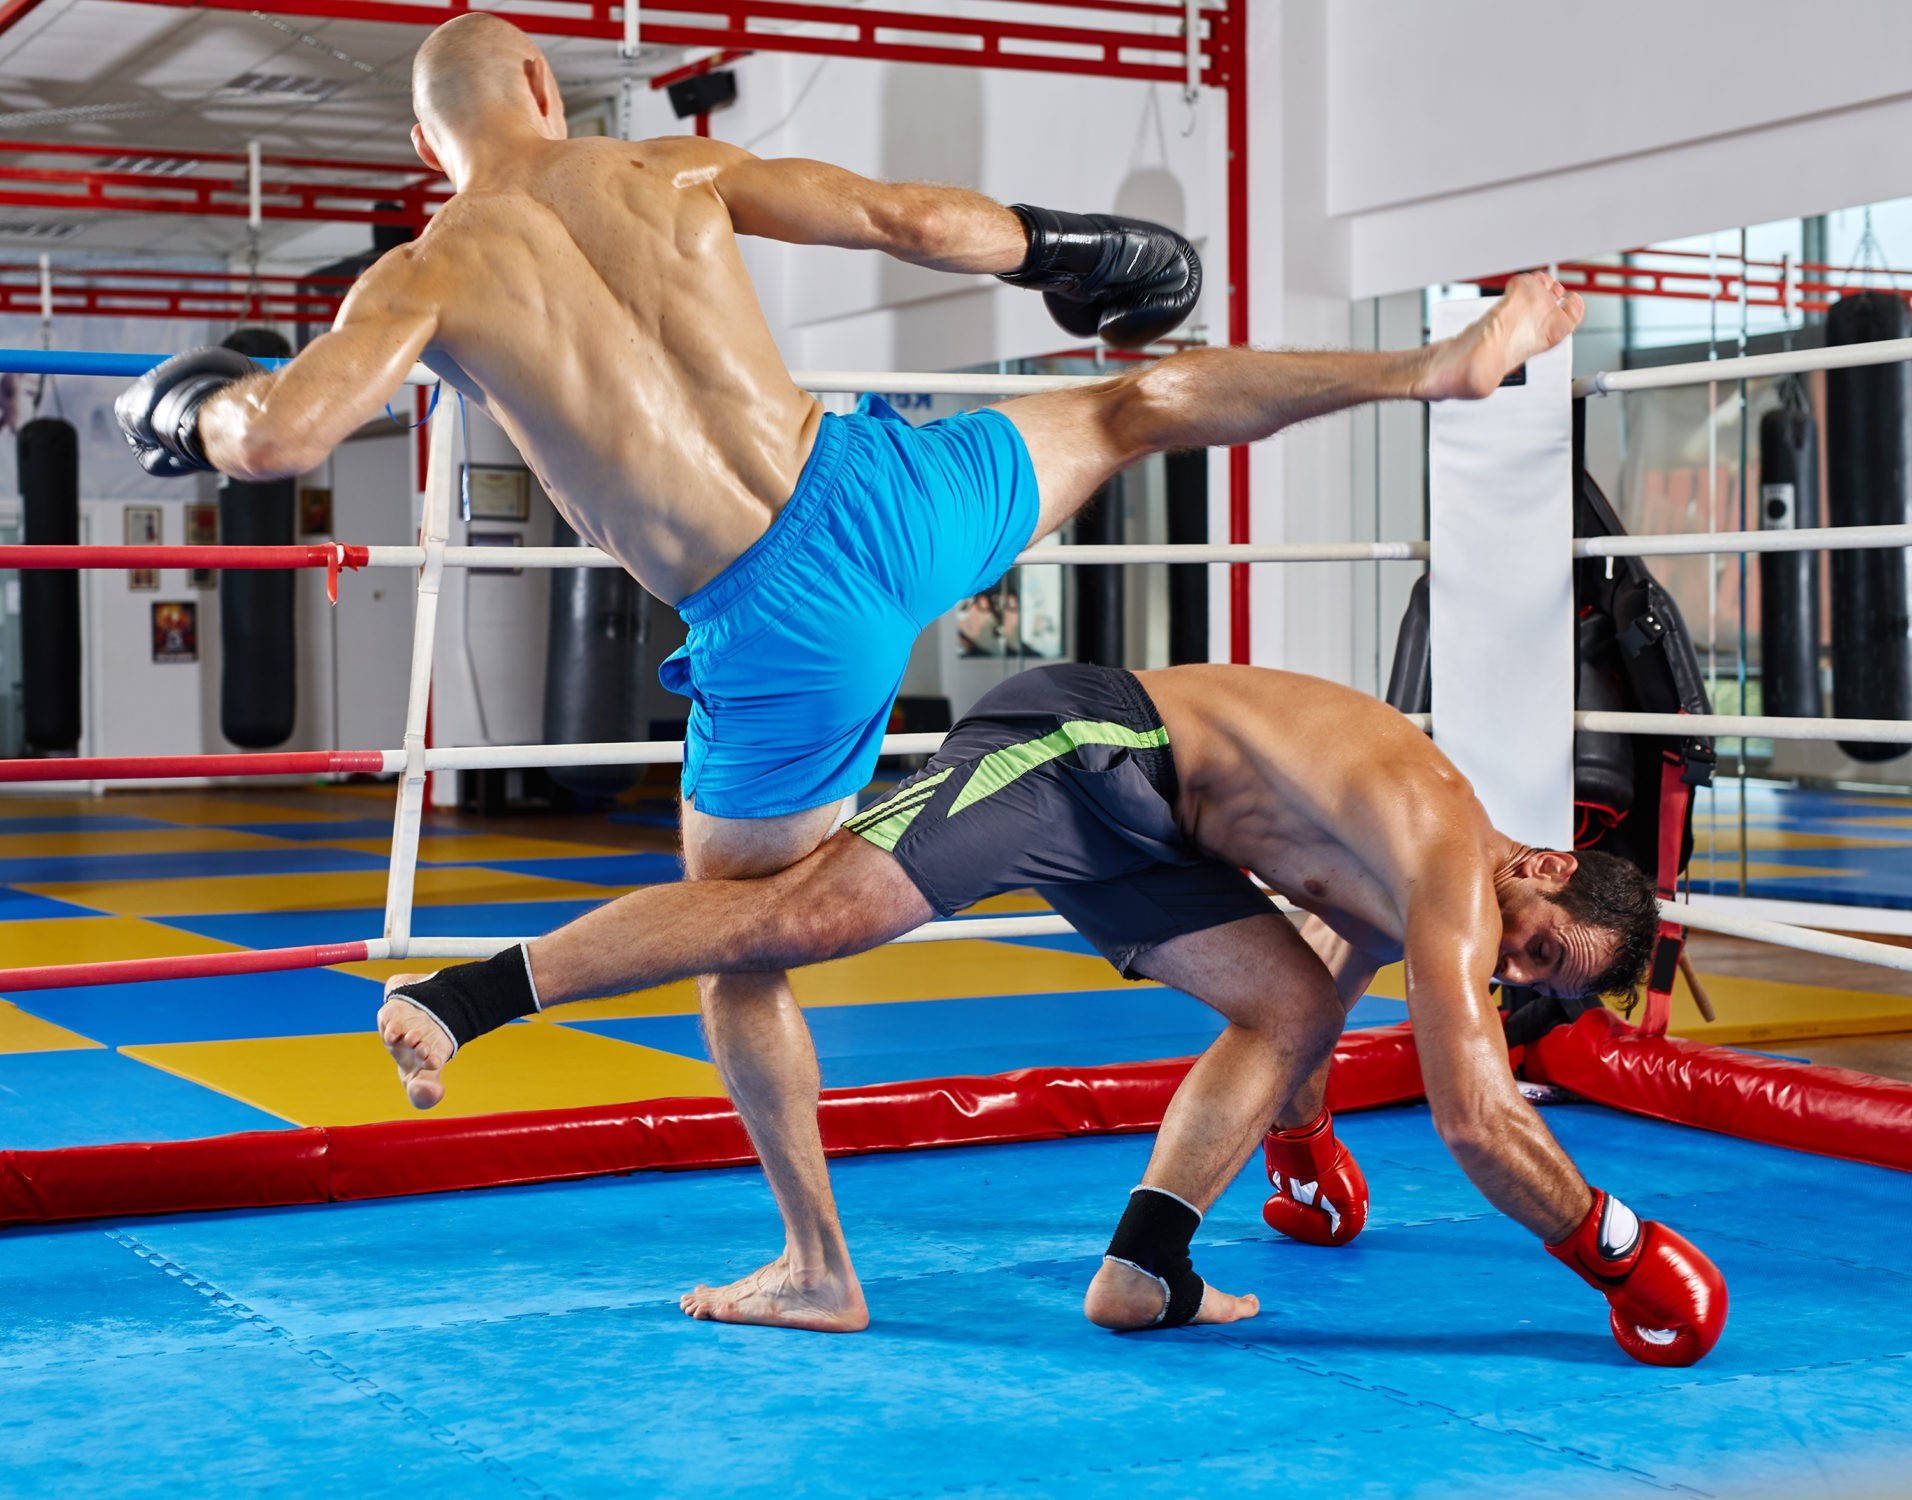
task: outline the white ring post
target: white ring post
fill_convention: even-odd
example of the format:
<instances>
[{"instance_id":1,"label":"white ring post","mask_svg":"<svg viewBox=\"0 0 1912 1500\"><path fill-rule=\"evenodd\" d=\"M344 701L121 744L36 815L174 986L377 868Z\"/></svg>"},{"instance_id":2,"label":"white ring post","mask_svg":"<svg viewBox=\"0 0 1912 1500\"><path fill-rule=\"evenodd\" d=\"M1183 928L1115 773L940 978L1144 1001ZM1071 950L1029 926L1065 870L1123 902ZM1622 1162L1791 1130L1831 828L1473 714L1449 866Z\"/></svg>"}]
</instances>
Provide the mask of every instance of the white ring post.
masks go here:
<instances>
[{"instance_id":1,"label":"white ring post","mask_svg":"<svg viewBox=\"0 0 1912 1500\"><path fill-rule=\"evenodd\" d=\"M436 617L450 526L451 498L455 482L454 427L457 417L454 405L446 402L430 421L427 473L421 521L424 561L419 573L415 611L412 660L403 747L404 767L394 820L384 930L391 957L404 958L410 953L412 912L426 776L426 732L429 712Z\"/></svg>"}]
</instances>

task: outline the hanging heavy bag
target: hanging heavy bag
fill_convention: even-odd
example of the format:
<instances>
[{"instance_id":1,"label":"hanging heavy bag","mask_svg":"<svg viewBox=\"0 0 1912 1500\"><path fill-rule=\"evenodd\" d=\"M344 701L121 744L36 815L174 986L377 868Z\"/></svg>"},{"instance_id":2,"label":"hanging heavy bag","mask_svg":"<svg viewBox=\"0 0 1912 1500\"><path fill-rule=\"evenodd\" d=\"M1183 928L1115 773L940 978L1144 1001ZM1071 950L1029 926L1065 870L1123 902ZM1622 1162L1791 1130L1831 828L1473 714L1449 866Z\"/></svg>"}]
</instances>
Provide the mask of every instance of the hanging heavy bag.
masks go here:
<instances>
[{"instance_id":1,"label":"hanging heavy bag","mask_svg":"<svg viewBox=\"0 0 1912 1500\"><path fill-rule=\"evenodd\" d=\"M1761 676L1763 712L1777 717L1824 717L1818 654L1820 553L1816 552L1762 553L1758 559L1760 587ZM1761 417L1759 433L1761 471L1760 530L1797 530L1820 526L1817 425L1796 382L1788 383L1785 403Z\"/></svg>"},{"instance_id":2,"label":"hanging heavy bag","mask_svg":"<svg viewBox=\"0 0 1912 1500\"><path fill-rule=\"evenodd\" d=\"M644 724L640 715L643 684L641 589L635 580L619 568L577 568L552 570L543 724L545 744L615 743L642 739ZM560 786L584 796L613 797L635 784L641 769L635 764L554 768L548 773ZM584 543L560 516L554 523L553 545L582 547Z\"/></svg>"},{"instance_id":3,"label":"hanging heavy bag","mask_svg":"<svg viewBox=\"0 0 1912 1500\"><path fill-rule=\"evenodd\" d=\"M245 749L264 749L283 744L293 733L297 709L295 615L295 574L289 570L232 570L220 577L221 689L221 732L228 741ZM289 479L253 483L224 479L219 492L220 540L224 545L288 546L296 542L296 481ZM240 328L223 345L254 358L287 358L293 352L285 339L269 328Z\"/></svg>"},{"instance_id":4,"label":"hanging heavy bag","mask_svg":"<svg viewBox=\"0 0 1912 1500\"><path fill-rule=\"evenodd\" d=\"M25 737L28 747L43 754L77 751L81 735L82 642L79 575L75 570L31 570L20 571L23 661L22 682ZM60 418L38 418L22 426L17 437L18 472L24 511L23 539L27 545L74 545L79 542L78 437L75 427Z\"/></svg>"},{"instance_id":5,"label":"hanging heavy bag","mask_svg":"<svg viewBox=\"0 0 1912 1500\"><path fill-rule=\"evenodd\" d=\"M1835 718L1912 718L1912 617L1907 598L1907 549L1900 547L1832 552L1832 712ZM1829 520L1835 526L1905 524L1912 519L1908 498L1908 420L1912 420L1912 365L1904 362L1827 371L1827 456ZM1843 296L1828 312L1825 337L1830 347L1912 335L1912 317L1902 299L1893 293L1862 292ZM1872 762L1894 759L1912 745L1840 742L1841 751L1854 760Z\"/></svg>"}]
</instances>

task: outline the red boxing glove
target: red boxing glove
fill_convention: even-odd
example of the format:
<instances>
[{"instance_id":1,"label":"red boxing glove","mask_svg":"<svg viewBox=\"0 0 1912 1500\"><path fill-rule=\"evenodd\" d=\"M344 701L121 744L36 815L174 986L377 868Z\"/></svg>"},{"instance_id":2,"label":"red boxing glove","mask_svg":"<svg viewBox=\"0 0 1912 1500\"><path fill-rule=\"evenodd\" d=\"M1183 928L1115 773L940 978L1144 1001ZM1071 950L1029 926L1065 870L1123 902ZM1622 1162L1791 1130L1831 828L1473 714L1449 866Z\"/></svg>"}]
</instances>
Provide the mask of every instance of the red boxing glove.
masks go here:
<instances>
[{"instance_id":1,"label":"red boxing glove","mask_svg":"<svg viewBox=\"0 0 1912 1500\"><path fill-rule=\"evenodd\" d=\"M1705 1356L1717 1342L1727 1319L1728 1295L1720 1271L1686 1239L1656 1221L1642 1221L1617 1200L1595 1188L1593 1207L1567 1239L1545 1246L1549 1253L1570 1267L1609 1301L1611 1331L1622 1348L1637 1361L1660 1366L1688 1366Z\"/></svg>"},{"instance_id":2,"label":"red boxing glove","mask_svg":"<svg viewBox=\"0 0 1912 1500\"><path fill-rule=\"evenodd\" d=\"M1333 1134L1331 1115L1325 1107L1315 1122L1301 1129L1269 1131L1263 1143L1269 1181L1276 1191L1264 1204L1263 1217L1271 1227L1300 1242L1323 1246L1343 1245L1354 1239L1365 1225L1370 1199L1365 1177L1348 1150Z\"/></svg>"}]
</instances>

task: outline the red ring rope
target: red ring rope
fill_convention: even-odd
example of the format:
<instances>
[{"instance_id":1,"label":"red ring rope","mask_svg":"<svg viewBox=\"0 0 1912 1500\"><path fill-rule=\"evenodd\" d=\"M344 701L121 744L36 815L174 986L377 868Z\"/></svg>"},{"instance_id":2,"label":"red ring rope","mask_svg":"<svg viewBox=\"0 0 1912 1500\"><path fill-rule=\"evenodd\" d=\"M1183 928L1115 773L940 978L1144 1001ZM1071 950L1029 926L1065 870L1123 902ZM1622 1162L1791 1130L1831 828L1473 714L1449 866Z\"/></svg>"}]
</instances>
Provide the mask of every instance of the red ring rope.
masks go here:
<instances>
[{"instance_id":1,"label":"red ring rope","mask_svg":"<svg viewBox=\"0 0 1912 1500\"><path fill-rule=\"evenodd\" d=\"M338 575L342 568L356 570L369 564L369 547L330 543L299 546L191 546L55 545L47 544L0 546L0 569L143 568L281 569L322 568L326 569L328 597L336 604Z\"/></svg>"},{"instance_id":2,"label":"red ring rope","mask_svg":"<svg viewBox=\"0 0 1912 1500\"><path fill-rule=\"evenodd\" d=\"M361 940L347 943L148 958L0 970L0 992L9 992L284 971L363 961L370 957L368 942Z\"/></svg>"},{"instance_id":3,"label":"red ring rope","mask_svg":"<svg viewBox=\"0 0 1912 1500\"><path fill-rule=\"evenodd\" d=\"M364 750L211 754L166 756L79 757L0 760L0 784L18 782L167 779L184 777L349 774L380 774L386 770L384 751Z\"/></svg>"},{"instance_id":4,"label":"red ring rope","mask_svg":"<svg viewBox=\"0 0 1912 1500\"><path fill-rule=\"evenodd\" d=\"M82 545L0 545L0 568L17 569L84 568L216 568L220 569L361 568L369 562L369 547L327 543L289 546L168 545L164 546Z\"/></svg>"}]
</instances>

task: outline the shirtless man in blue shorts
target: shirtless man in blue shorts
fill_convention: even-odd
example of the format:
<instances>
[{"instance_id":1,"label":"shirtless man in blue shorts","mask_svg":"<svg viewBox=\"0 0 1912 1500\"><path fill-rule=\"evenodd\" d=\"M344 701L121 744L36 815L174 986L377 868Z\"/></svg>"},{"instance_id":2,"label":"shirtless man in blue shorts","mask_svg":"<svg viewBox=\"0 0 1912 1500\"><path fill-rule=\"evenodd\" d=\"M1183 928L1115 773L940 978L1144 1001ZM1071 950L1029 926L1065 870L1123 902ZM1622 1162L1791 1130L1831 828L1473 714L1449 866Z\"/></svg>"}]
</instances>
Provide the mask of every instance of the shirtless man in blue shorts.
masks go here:
<instances>
[{"instance_id":1,"label":"shirtless man in blue shorts","mask_svg":"<svg viewBox=\"0 0 1912 1500\"><path fill-rule=\"evenodd\" d=\"M1068 520L1116 471L1154 451L1252 442L1305 419L1369 401L1484 396L1526 358L1562 340L1581 319L1581 302L1544 277L1518 277L1478 324L1453 341L1393 354L1193 350L1108 381L910 428L878 401L838 418L792 383L755 298L735 236L878 250L912 263L1041 289L1065 330L1135 346L1168 333L1196 303L1200 268L1187 242L1157 225L999 204L964 189L874 182L817 161L763 161L719 141L569 139L552 69L529 37L497 16L474 12L445 23L422 45L414 66L415 147L457 190L417 241L386 254L351 290L333 330L271 374L227 350L197 350L164 363L121 396L119 418L142 465L155 474L214 469L250 481L302 474L384 407L419 359L497 420L579 536L609 552L689 623L688 644L664 666L666 684L692 698L683 780L685 864L695 878L759 876L791 866L827 837L843 797L867 782L914 637L929 620L994 582L1023 548ZM816 1140L817 1067L806 1028L782 974L725 974L702 982L711 1052L761 1154L788 1233L776 1275L841 1278L849 1264ZM759 1311L762 1277L724 1305L746 1321Z\"/></svg>"}]
</instances>

